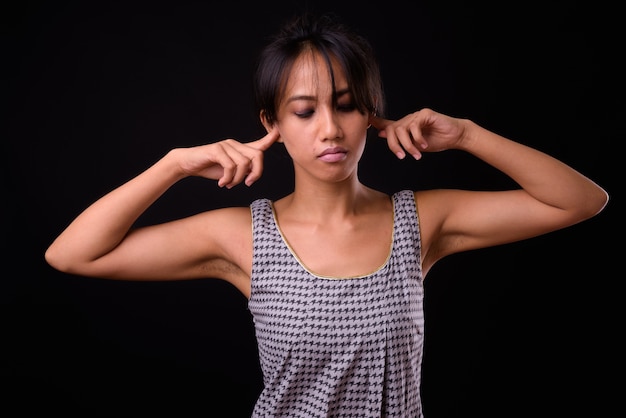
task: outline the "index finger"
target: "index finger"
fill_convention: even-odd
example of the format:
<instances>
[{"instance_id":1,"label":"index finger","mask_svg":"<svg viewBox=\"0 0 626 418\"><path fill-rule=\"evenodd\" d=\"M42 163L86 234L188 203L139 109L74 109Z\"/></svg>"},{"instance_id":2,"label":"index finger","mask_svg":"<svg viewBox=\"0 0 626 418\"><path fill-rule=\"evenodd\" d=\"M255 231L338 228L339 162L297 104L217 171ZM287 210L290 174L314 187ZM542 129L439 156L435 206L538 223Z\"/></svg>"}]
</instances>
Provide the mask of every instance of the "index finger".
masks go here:
<instances>
[{"instance_id":1,"label":"index finger","mask_svg":"<svg viewBox=\"0 0 626 418\"><path fill-rule=\"evenodd\" d=\"M369 121L372 126L379 131L379 135L385 135L384 130L385 130L387 126L388 126L395 121L376 116L371 116Z\"/></svg>"},{"instance_id":2,"label":"index finger","mask_svg":"<svg viewBox=\"0 0 626 418\"><path fill-rule=\"evenodd\" d=\"M268 149L273 143L277 141L280 136L279 132L277 127L273 127L265 136L247 144L258 150L264 151Z\"/></svg>"}]
</instances>

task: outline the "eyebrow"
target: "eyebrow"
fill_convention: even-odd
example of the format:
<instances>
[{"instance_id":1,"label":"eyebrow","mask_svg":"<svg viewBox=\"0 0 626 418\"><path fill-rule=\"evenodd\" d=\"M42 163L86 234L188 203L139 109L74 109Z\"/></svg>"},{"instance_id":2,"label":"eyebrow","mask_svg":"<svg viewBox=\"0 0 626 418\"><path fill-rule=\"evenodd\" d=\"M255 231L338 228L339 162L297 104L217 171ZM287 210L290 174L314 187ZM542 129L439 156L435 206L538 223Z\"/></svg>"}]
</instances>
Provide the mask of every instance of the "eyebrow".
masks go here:
<instances>
[{"instance_id":1,"label":"eyebrow","mask_svg":"<svg viewBox=\"0 0 626 418\"><path fill-rule=\"evenodd\" d=\"M293 96L287 99L286 102L287 103L300 100L310 101L314 101L316 98L315 96L307 95L295 95L297 96Z\"/></svg>"},{"instance_id":2,"label":"eyebrow","mask_svg":"<svg viewBox=\"0 0 626 418\"><path fill-rule=\"evenodd\" d=\"M300 100L311 101L312 101L316 100L316 96L310 95L298 95L290 97L286 100L286 104L287 103ZM337 90L336 93L337 98L339 98L345 95L350 93L349 87L341 90Z\"/></svg>"}]
</instances>

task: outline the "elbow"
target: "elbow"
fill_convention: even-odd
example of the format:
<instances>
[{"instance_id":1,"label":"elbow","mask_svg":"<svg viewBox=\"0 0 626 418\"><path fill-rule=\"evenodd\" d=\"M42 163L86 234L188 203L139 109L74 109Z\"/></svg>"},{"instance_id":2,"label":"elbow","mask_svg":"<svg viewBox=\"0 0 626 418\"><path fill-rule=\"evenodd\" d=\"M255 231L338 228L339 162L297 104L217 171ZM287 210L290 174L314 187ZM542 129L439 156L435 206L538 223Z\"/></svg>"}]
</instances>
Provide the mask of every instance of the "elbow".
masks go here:
<instances>
[{"instance_id":1,"label":"elbow","mask_svg":"<svg viewBox=\"0 0 626 418\"><path fill-rule=\"evenodd\" d=\"M67 272L68 268L66 264L62 261L62 259L53 244L47 248L44 254L44 258L47 264L53 268L62 272Z\"/></svg>"},{"instance_id":2,"label":"elbow","mask_svg":"<svg viewBox=\"0 0 626 418\"><path fill-rule=\"evenodd\" d=\"M591 211L592 212L590 216L594 216L602 212L607 205L610 199L608 192L604 189L598 186L598 189L594 199L593 198L594 205Z\"/></svg>"},{"instance_id":3,"label":"elbow","mask_svg":"<svg viewBox=\"0 0 626 418\"><path fill-rule=\"evenodd\" d=\"M74 248L61 245L53 244L48 247L44 253L44 258L47 264L59 272L77 276L90 277L112 277L113 273L109 270L104 269L98 263L98 259L90 259L79 251Z\"/></svg>"},{"instance_id":4,"label":"elbow","mask_svg":"<svg viewBox=\"0 0 626 418\"><path fill-rule=\"evenodd\" d=\"M44 254L44 258L47 264L53 268L61 272L66 273L74 273L76 269L71 260L63 256L63 251L54 245L54 244L47 248Z\"/></svg>"},{"instance_id":5,"label":"elbow","mask_svg":"<svg viewBox=\"0 0 626 418\"><path fill-rule=\"evenodd\" d=\"M608 192L604 189L598 186L593 192L588 194L585 200L585 204L581 206L580 213L581 220L585 220L593 217L597 215L602 212L607 205L609 201L609 196Z\"/></svg>"}]
</instances>

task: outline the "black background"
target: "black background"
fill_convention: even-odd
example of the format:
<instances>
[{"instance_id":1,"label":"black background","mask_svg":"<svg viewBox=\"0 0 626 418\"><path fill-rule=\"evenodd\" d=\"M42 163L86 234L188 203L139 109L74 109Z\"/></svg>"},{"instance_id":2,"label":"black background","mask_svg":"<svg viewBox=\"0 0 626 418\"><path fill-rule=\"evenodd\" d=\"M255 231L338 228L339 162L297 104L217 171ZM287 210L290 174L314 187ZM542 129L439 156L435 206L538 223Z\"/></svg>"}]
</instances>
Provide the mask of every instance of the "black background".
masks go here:
<instances>
[{"instance_id":1,"label":"black background","mask_svg":"<svg viewBox=\"0 0 626 418\"><path fill-rule=\"evenodd\" d=\"M40 410L68 417L207 416L248 417L261 384L252 326L244 297L222 281L209 279L183 282L139 283L91 279L57 273L42 260L46 246L90 202L146 168L169 149L232 137L253 140L263 132L252 107L251 73L258 50L285 19L301 9L336 12L370 39L378 52L387 94L389 118L397 118L425 106L453 115L471 118L484 126L558 157L605 186L613 199L597 218L532 240L448 257L433 268L426 281L426 336L422 386L425 417L602 416L621 396L613 382L618 373L621 338L621 302L617 290L622 278L623 227L619 211L621 189L617 159L624 140L623 30L618 11L599 2L387 2L283 1L264 2L25 2L3 6L4 117L3 160L4 266L1 294L3 405L14 416L29 416ZM362 160L361 175L363 182L389 192L405 188L458 187L480 189L510 187L509 179L465 155L453 152L426 155L423 160L398 162L373 135ZM190 178L178 184L147 212L140 222L158 222L225 205L246 205L256 197L278 197L290 191L289 165L283 154L273 149L266 154L266 174L255 187L220 190L208 181Z\"/></svg>"}]
</instances>

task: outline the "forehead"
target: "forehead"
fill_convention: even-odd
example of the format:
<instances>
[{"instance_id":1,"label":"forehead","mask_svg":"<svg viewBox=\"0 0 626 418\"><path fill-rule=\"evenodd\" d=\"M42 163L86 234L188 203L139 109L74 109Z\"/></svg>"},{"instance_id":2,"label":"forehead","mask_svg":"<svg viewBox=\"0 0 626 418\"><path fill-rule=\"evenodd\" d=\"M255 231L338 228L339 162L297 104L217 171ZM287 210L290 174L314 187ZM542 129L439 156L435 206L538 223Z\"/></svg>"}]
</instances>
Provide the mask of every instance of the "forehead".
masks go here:
<instances>
[{"instance_id":1,"label":"forehead","mask_svg":"<svg viewBox=\"0 0 626 418\"><path fill-rule=\"evenodd\" d=\"M285 94L288 97L301 94L318 96L332 94L333 90L331 71L325 58L319 52L308 50L301 53L296 59L288 75ZM344 73L341 67L336 60L331 57L332 72L335 79L334 91L347 88L347 81Z\"/></svg>"}]
</instances>

